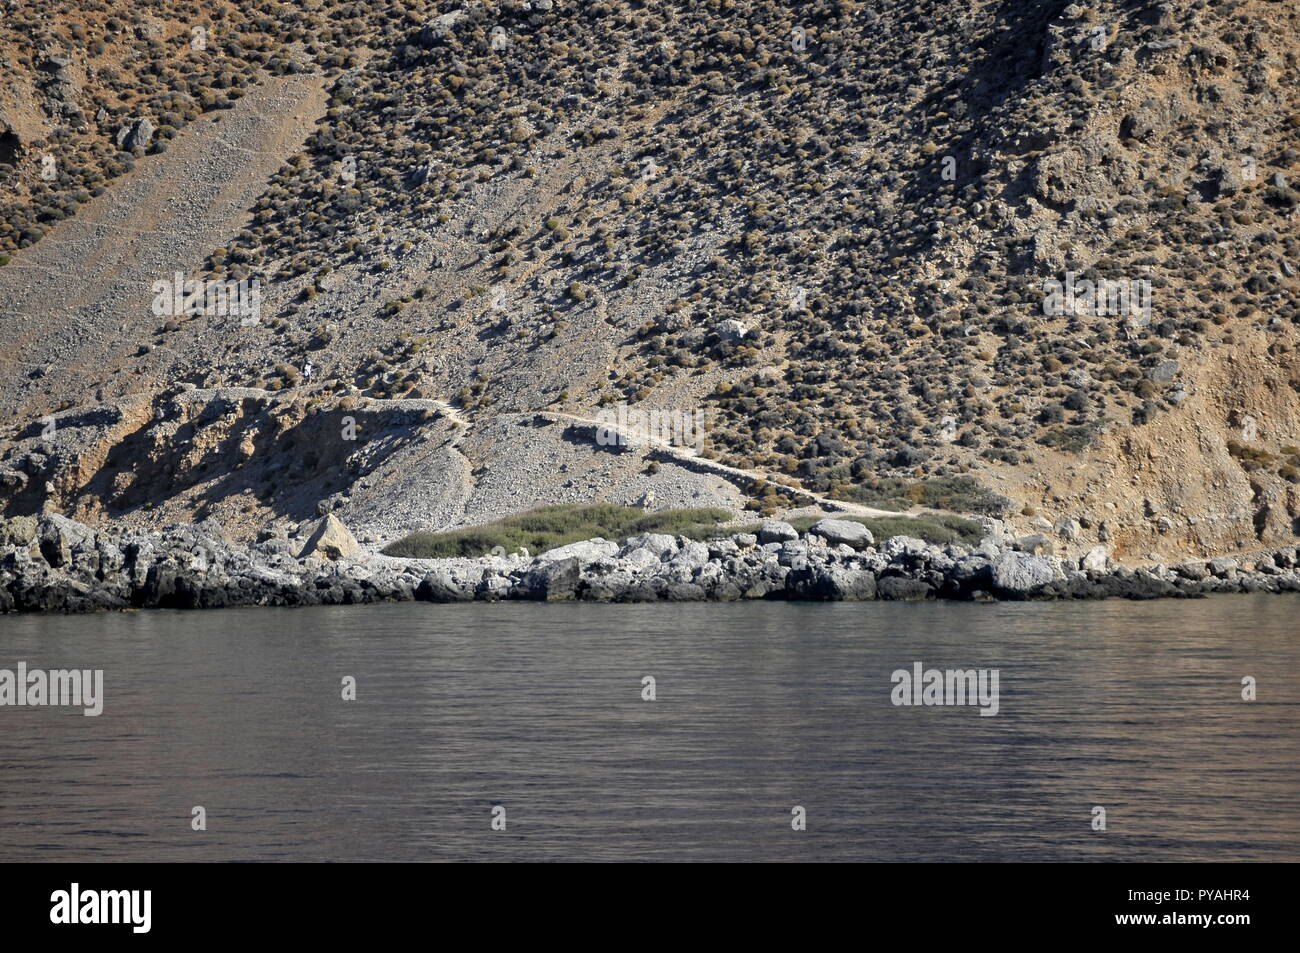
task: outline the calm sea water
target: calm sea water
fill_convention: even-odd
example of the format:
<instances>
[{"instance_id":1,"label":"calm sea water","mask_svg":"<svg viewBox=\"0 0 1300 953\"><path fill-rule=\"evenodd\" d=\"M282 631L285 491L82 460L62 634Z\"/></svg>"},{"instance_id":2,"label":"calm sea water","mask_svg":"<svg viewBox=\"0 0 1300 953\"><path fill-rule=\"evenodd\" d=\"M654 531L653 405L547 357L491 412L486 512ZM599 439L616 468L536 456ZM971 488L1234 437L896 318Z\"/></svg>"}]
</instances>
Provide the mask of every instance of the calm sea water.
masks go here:
<instances>
[{"instance_id":1,"label":"calm sea water","mask_svg":"<svg viewBox=\"0 0 1300 953\"><path fill-rule=\"evenodd\" d=\"M1300 596L1230 596L1205 600L1060 604L430 605L135 613L73 617L0 617L0 667L104 669L106 707L98 718L74 709L0 707L0 860L1158 860L1300 860ZM894 707L890 673L918 661L929 667L999 669L1000 713L982 718L975 707ZM1241 700L1242 676L1257 678L1258 700ZM190 829L195 805L206 808L207 831ZM343 677L357 679L356 701L341 699ZM795 805L806 810L807 830L791 830ZM1092 830L1094 806L1106 808L1106 831ZM506 830L490 829L496 805L505 807ZM641 699L646 675L655 678L656 700Z\"/></svg>"}]
</instances>

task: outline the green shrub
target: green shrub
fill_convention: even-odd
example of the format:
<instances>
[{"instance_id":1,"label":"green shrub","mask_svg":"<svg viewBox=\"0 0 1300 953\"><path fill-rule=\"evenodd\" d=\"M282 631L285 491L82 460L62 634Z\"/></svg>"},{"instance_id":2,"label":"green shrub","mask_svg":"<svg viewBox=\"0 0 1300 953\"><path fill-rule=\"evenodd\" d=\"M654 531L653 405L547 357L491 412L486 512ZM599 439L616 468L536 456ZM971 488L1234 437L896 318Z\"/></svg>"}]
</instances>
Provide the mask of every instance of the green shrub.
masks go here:
<instances>
[{"instance_id":1,"label":"green shrub","mask_svg":"<svg viewBox=\"0 0 1300 953\"><path fill-rule=\"evenodd\" d=\"M1098 434L1098 430L1093 424L1051 428L1039 438L1039 442L1045 446L1068 452L1081 452L1093 443Z\"/></svg>"},{"instance_id":2,"label":"green shrub","mask_svg":"<svg viewBox=\"0 0 1300 953\"><path fill-rule=\"evenodd\" d=\"M499 546L511 553L524 546L533 555L570 543L597 537L618 540L648 532L663 533L701 539L722 535L717 525L731 520L730 511L716 508L695 508L668 510L647 514L642 508L609 504L560 504L541 508L485 524L441 533L414 533L387 546L383 551L386 555L411 558L481 557Z\"/></svg>"},{"instance_id":3,"label":"green shrub","mask_svg":"<svg viewBox=\"0 0 1300 953\"><path fill-rule=\"evenodd\" d=\"M1234 440L1229 440L1226 445L1229 452L1245 469L1249 470L1271 466L1275 461L1275 457L1267 451L1257 448L1250 447Z\"/></svg>"},{"instance_id":4,"label":"green shrub","mask_svg":"<svg viewBox=\"0 0 1300 953\"><path fill-rule=\"evenodd\" d=\"M828 495L833 499L859 503L881 509L904 510L917 505L935 509L991 515L1005 513L1009 504L1007 499L982 486L974 477L963 476L939 477L913 483L899 478L876 478L836 487Z\"/></svg>"}]
</instances>

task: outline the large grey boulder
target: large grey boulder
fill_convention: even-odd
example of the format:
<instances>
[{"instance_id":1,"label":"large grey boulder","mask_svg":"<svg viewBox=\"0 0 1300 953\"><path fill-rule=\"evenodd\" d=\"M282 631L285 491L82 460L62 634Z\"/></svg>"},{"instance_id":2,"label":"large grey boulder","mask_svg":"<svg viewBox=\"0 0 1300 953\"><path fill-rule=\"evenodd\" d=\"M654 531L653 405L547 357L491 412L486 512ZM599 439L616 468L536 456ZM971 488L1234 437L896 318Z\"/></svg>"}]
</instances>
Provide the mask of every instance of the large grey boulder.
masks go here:
<instances>
[{"instance_id":1,"label":"large grey boulder","mask_svg":"<svg viewBox=\"0 0 1300 953\"><path fill-rule=\"evenodd\" d=\"M951 571L951 579L961 587L970 589L985 587L991 580L991 561L984 555L975 553L956 560Z\"/></svg>"},{"instance_id":2,"label":"large grey boulder","mask_svg":"<svg viewBox=\"0 0 1300 953\"><path fill-rule=\"evenodd\" d=\"M877 592L880 599L892 601L916 601L928 599L934 595L934 588L923 580L904 576L886 576L878 580L877 587Z\"/></svg>"},{"instance_id":3,"label":"large grey boulder","mask_svg":"<svg viewBox=\"0 0 1300 953\"><path fill-rule=\"evenodd\" d=\"M1000 556L992 565L992 581L994 588L1012 594L1024 594L1047 585L1059 578L1057 568L1051 559L1044 556L1021 552L1008 552Z\"/></svg>"},{"instance_id":4,"label":"large grey boulder","mask_svg":"<svg viewBox=\"0 0 1300 953\"><path fill-rule=\"evenodd\" d=\"M445 38L453 33L458 22L467 15L465 10L458 10L439 16L422 28L420 39L421 45L429 49L440 39Z\"/></svg>"},{"instance_id":5,"label":"large grey boulder","mask_svg":"<svg viewBox=\"0 0 1300 953\"><path fill-rule=\"evenodd\" d=\"M503 575L491 568L485 568L479 581L474 590L477 598L489 601L495 601L510 597L514 587L514 581L508 576Z\"/></svg>"},{"instance_id":6,"label":"large grey boulder","mask_svg":"<svg viewBox=\"0 0 1300 953\"><path fill-rule=\"evenodd\" d=\"M620 554L624 559L635 552L644 551L658 561L662 561L676 551L677 547L676 539L668 534L645 533L626 540Z\"/></svg>"},{"instance_id":7,"label":"large grey boulder","mask_svg":"<svg viewBox=\"0 0 1300 953\"><path fill-rule=\"evenodd\" d=\"M273 555L290 556L294 555L296 547L291 541L283 537L272 537L254 544L258 552L269 556Z\"/></svg>"},{"instance_id":8,"label":"large grey boulder","mask_svg":"<svg viewBox=\"0 0 1300 953\"><path fill-rule=\"evenodd\" d=\"M1171 360L1167 360L1159 363L1147 372L1149 379L1156 383L1167 383L1173 380L1179 373L1181 368L1179 362Z\"/></svg>"},{"instance_id":9,"label":"large grey boulder","mask_svg":"<svg viewBox=\"0 0 1300 953\"><path fill-rule=\"evenodd\" d=\"M799 535L792 525L786 522L774 520L768 520L761 524L758 534L758 541L763 544L772 543L780 543L798 539Z\"/></svg>"},{"instance_id":10,"label":"large grey boulder","mask_svg":"<svg viewBox=\"0 0 1300 953\"><path fill-rule=\"evenodd\" d=\"M1067 541L1073 541L1077 539L1082 531L1082 526L1079 520L1071 517L1058 520L1054 527L1055 533Z\"/></svg>"},{"instance_id":11,"label":"large grey boulder","mask_svg":"<svg viewBox=\"0 0 1300 953\"><path fill-rule=\"evenodd\" d=\"M1213 171L1214 184L1216 188L1216 197L1223 197L1235 195L1242 189L1244 183L1237 163L1229 161L1219 164Z\"/></svg>"},{"instance_id":12,"label":"large grey boulder","mask_svg":"<svg viewBox=\"0 0 1300 953\"><path fill-rule=\"evenodd\" d=\"M891 537L883 542L879 548L880 553L891 563L899 563L918 560L924 557L930 548L929 544L918 538L901 535Z\"/></svg>"},{"instance_id":13,"label":"large grey boulder","mask_svg":"<svg viewBox=\"0 0 1300 953\"><path fill-rule=\"evenodd\" d=\"M692 570L697 569L707 564L710 558L708 545L698 541L688 541L672 559L672 564L675 568Z\"/></svg>"},{"instance_id":14,"label":"large grey boulder","mask_svg":"<svg viewBox=\"0 0 1300 953\"><path fill-rule=\"evenodd\" d=\"M461 581L450 569L440 568L431 571L425 575L415 593L418 600L441 603L469 601L473 598L474 584Z\"/></svg>"},{"instance_id":15,"label":"large grey boulder","mask_svg":"<svg viewBox=\"0 0 1300 953\"><path fill-rule=\"evenodd\" d=\"M663 560L659 555L647 548L638 548L621 554L619 558L622 565L634 568L639 571L651 571L663 565Z\"/></svg>"},{"instance_id":16,"label":"large grey boulder","mask_svg":"<svg viewBox=\"0 0 1300 953\"><path fill-rule=\"evenodd\" d=\"M658 572L656 576L670 583L678 583L693 582L697 574L709 563L711 558L709 548L706 544L695 541L685 541L680 550L667 562L662 571Z\"/></svg>"},{"instance_id":17,"label":"large grey boulder","mask_svg":"<svg viewBox=\"0 0 1300 953\"><path fill-rule=\"evenodd\" d=\"M1239 566L1238 561L1230 557L1217 557L1209 561L1209 570L1217 577L1231 579L1235 578L1236 572Z\"/></svg>"},{"instance_id":18,"label":"large grey boulder","mask_svg":"<svg viewBox=\"0 0 1300 953\"><path fill-rule=\"evenodd\" d=\"M550 601L569 600L574 599L581 576L581 563L575 556L562 560L539 563L525 574L520 589L520 594L525 598Z\"/></svg>"},{"instance_id":19,"label":"large grey boulder","mask_svg":"<svg viewBox=\"0 0 1300 953\"><path fill-rule=\"evenodd\" d=\"M777 553L778 564L785 567L796 568L807 563L809 550L807 542L803 540L796 540L772 545L780 547L774 551Z\"/></svg>"},{"instance_id":20,"label":"large grey boulder","mask_svg":"<svg viewBox=\"0 0 1300 953\"><path fill-rule=\"evenodd\" d=\"M54 568L66 566L71 563L76 554L94 549L94 532L82 524L58 514L47 514L41 518L39 525L39 544L41 553L47 563Z\"/></svg>"},{"instance_id":21,"label":"large grey boulder","mask_svg":"<svg viewBox=\"0 0 1300 953\"><path fill-rule=\"evenodd\" d=\"M831 545L845 544L855 549L862 549L874 544L874 538L870 531L862 524L854 521L827 518L819 521L809 529L809 534L824 539Z\"/></svg>"},{"instance_id":22,"label":"large grey boulder","mask_svg":"<svg viewBox=\"0 0 1300 953\"><path fill-rule=\"evenodd\" d=\"M747 326L738 320L730 319L722 321L716 330L719 336L725 343L738 344L742 342L748 332Z\"/></svg>"},{"instance_id":23,"label":"large grey boulder","mask_svg":"<svg viewBox=\"0 0 1300 953\"><path fill-rule=\"evenodd\" d=\"M795 599L838 601L868 601L876 598L877 588L876 577L870 571L835 565L821 567L815 566L793 569L785 576L785 587L788 595Z\"/></svg>"}]
</instances>

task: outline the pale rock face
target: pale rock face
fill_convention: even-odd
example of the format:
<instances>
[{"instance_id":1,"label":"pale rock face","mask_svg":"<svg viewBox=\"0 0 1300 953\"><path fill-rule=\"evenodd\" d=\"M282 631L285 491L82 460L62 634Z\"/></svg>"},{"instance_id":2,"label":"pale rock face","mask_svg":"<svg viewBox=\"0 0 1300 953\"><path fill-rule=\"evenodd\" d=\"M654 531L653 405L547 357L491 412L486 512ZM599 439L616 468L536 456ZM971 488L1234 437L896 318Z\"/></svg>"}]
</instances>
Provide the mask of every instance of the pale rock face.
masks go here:
<instances>
[{"instance_id":1,"label":"pale rock face","mask_svg":"<svg viewBox=\"0 0 1300 953\"><path fill-rule=\"evenodd\" d=\"M315 555L321 555L333 560L352 558L360 552L359 545L349 530L332 512L323 517L300 554L299 559Z\"/></svg>"},{"instance_id":2,"label":"pale rock face","mask_svg":"<svg viewBox=\"0 0 1300 953\"><path fill-rule=\"evenodd\" d=\"M999 557L992 565L992 577L995 588L1012 592L1026 592L1053 582L1057 577L1057 568L1051 559L1044 556L1020 552L1008 552Z\"/></svg>"},{"instance_id":3,"label":"pale rock face","mask_svg":"<svg viewBox=\"0 0 1300 953\"><path fill-rule=\"evenodd\" d=\"M742 342L748 332L748 329L745 324L737 320L729 319L721 323L718 328L719 336L725 341L732 343L737 343Z\"/></svg>"},{"instance_id":4,"label":"pale rock face","mask_svg":"<svg viewBox=\"0 0 1300 953\"><path fill-rule=\"evenodd\" d=\"M913 537L899 535L892 537L884 542L879 548L881 554L891 563L917 558L925 553L929 548L928 544L923 540Z\"/></svg>"},{"instance_id":5,"label":"pale rock face","mask_svg":"<svg viewBox=\"0 0 1300 953\"><path fill-rule=\"evenodd\" d=\"M1058 535L1068 541L1075 541L1082 531L1082 525L1077 519L1071 518L1066 518L1057 523L1055 529Z\"/></svg>"},{"instance_id":6,"label":"pale rock face","mask_svg":"<svg viewBox=\"0 0 1300 953\"><path fill-rule=\"evenodd\" d=\"M1088 551L1080 560L1080 568L1084 571L1101 573L1105 571L1108 563L1108 553L1105 547L1098 546Z\"/></svg>"},{"instance_id":7,"label":"pale rock face","mask_svg":"<svg viewBox=\"0 0 1300 953\"><path fill-rule=\"evenodd\" d=\"M768 520L761 524L758 534L758 541L764 544L771 543L780 543L798 539L798 533L789 523L775 520Z\"/></svg>"},{"instance_id":8,"label":"pale rock face","mask_svg":"<svg viewBox=\"0 0 1300 953\"><path fill-rule=\"evenodd\" d=\"M617 543L599 538L589 540L580 541L545 552L536 558L543 562L552 562L569 558L576 558L583 564L605 558L613 558L618 552L620 547Z\"/></svg>"},{"instance_id":9,"label":"pale rock face","mask_svg":"<svg viewBox=\"0 0 1300 953\"><path fill-rule=\"evenodd\" d=\"M627 539L621 551L625 558L635 553L643 551L657 561L666 558L676 551L677 545L675 538L667 534L647 533Z\"/></svg>"},{"instance_id":10,"label":"pale rock face","mask_svg":"<svg viewBox=\"0 0 1300 953\"><path fill-rule=\"evenodd\" d=\"M685 544L673 562L689 569L696 569L705 565L710 559L707 545L697 541L690 541Z\"/></svg>"},{"instance_id":11,"label":"pale rock face","mask_svg":"<svg viewBox=\"0 0 1300 953\"><path fill-rule=\"evenodd\" d=\"M857 550L874 544L874 537L866 527L859 523L850 520L822 519L808 530L811 535L823 538L831 545L847 544Z\"/></svg>"},{"instance_id":12,"label":"pale rock face","mask_svg":"<svg viewBox=\"0 0 1300 953\"><path fill-rule=\"evenodd\" d=\"M652 566L662 565L662 559L647 547L640 547L625 553L621 556L622 561L628 565L640 569Z\"/></svg>"}]
</instances>

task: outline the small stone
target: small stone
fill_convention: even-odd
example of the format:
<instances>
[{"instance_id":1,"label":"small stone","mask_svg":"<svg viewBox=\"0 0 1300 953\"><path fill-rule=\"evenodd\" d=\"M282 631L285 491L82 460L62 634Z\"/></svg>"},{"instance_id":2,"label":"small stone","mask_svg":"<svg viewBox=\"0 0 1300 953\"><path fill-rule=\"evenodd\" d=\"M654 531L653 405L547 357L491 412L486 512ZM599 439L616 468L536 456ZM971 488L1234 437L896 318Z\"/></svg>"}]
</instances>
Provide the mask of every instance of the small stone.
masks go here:
<instances>
[{"instance_id":1,"label":"small stone","mask_svg":"<svg viewBox=\"0 0 1300 953\"><path fill-rule=\"evenodd\" d=\"M1148 376L1154 383L1167 383L1177 376L1181 369L1180 363L1172 360L1169 360L1158 363L1155 367L1148 371Z\"/></svg>"}]
</instances>

